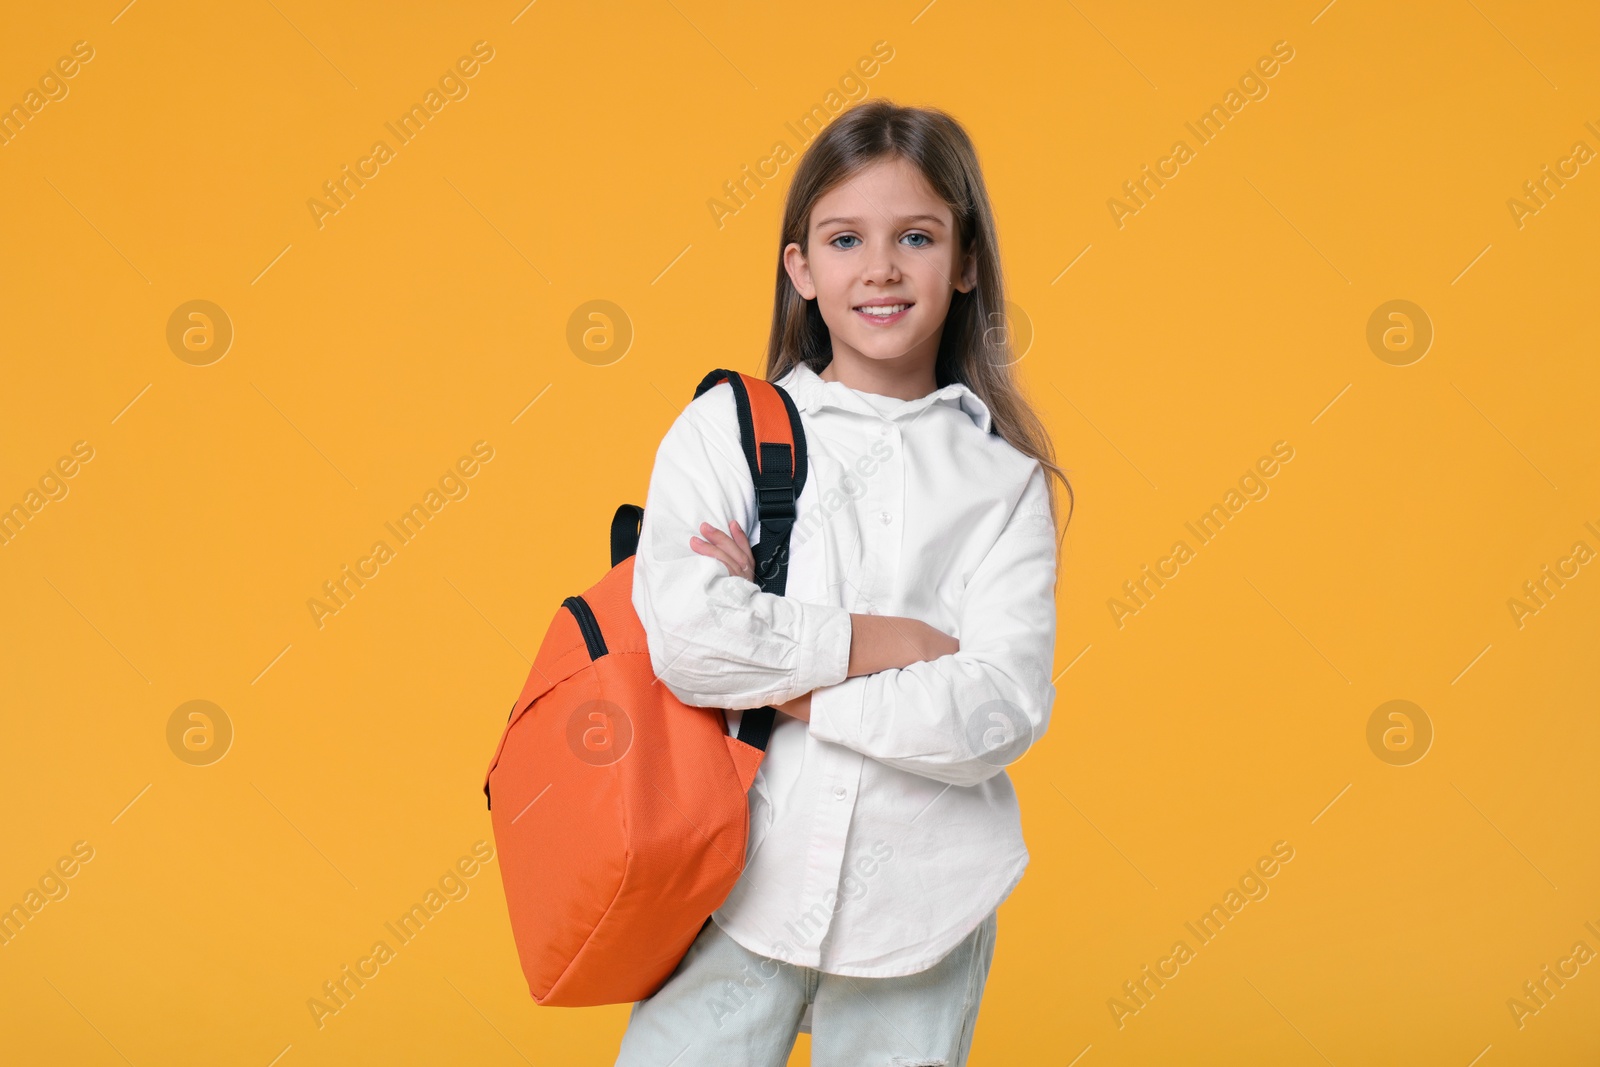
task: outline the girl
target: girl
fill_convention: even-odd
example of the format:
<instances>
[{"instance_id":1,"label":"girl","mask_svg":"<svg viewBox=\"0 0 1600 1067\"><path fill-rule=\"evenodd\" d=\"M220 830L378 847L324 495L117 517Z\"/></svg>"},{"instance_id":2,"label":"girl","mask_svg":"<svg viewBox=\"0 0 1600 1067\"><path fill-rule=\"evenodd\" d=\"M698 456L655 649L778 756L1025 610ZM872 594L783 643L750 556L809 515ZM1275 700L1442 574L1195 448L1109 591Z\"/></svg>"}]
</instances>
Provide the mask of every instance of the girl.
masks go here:
<instances>
[{"instance_id":1,"label":"girl","mask_svg":"<svg viewBox=\"0 0 1600 1067\"><path fill-rule=\"evenodd\" d=\"M875 100L851 109L826 128L800 161L786 201L765 377L788 391L802 416L810 465L791 536L786 596L760 590L747 533L756 519L755 489L741 447L731 386L721 382L691 402L662 439L648 491L632 592L658 679L688 705L724 708L736 733L739 710L772 705L779 711L751 797L746 871L659 992L633 1005L618 1067L780 1067L809 1019L813 1021L813 1065L965 1064L994 946L997 910L1028 864L1015 794L1005 770L1046 730L1051 712L1057 557L1055 477L1072 494L1042 423L1021 395L1001 314L1005 304L993 216L971 140L948 114Z\"/></svg>"}]
</instances>

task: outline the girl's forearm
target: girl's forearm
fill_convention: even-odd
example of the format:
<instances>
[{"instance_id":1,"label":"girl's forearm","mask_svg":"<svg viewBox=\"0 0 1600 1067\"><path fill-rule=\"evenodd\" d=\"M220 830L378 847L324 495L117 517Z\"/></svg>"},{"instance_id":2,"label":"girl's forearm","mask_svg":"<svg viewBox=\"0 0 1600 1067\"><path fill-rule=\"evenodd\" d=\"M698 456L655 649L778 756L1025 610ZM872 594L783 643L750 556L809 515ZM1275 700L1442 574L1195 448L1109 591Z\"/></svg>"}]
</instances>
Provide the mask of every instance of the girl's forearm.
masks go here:
<instances>
[{"instance_id":1,"label":"girl's forearm","mask_svg":"<svg viewBox=\"0 0 1600 1067\"><path fill-rule=\"evenodd\" d=\"M851 613L852 631L848 670L848 677L871 674L904 667L959 651L959 640L920 621L905 617L858 614ZM810 692L773 707L802 721L810 721Z\"/></svg>"},{"instance_id":2,"label":"girl's forearm","mask_svg":"<svg viewBox=\"0 0 1600 1067\"><path fill-rule=\"evenodd\" d=\"M847 676L851 677L904 667L958 651L959 641L919 620L905 617L851 613L852 634Z\"/></svg>"}]
</instances>

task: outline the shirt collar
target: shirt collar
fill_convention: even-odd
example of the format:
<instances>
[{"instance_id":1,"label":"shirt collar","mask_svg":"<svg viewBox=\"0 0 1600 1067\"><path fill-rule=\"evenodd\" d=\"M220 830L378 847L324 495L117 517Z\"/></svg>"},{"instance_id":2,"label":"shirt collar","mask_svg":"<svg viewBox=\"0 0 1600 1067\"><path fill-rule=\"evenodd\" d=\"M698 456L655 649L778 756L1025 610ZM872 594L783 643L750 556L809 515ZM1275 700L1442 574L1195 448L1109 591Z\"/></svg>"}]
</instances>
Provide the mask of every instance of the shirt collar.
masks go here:
<instances>
[{"instance_id":1,"label":"shirt collar","mask_svg":"<svg viewBox=\"0 0 1600 1067\"><path fill-rule=\"evenodd\" d=\"M879 419L884 417L854 390L842 382L824 380L804 362L797 362L776 381L792 395L799 410L810 413L826 406L851 411ZM964 411L983 433L991 432L992 419L988 406L965 383L953 382L917 399L905 401L894 417L898 419L911 415L917 415L935 403Z\"/></svg>"}]
</instances>

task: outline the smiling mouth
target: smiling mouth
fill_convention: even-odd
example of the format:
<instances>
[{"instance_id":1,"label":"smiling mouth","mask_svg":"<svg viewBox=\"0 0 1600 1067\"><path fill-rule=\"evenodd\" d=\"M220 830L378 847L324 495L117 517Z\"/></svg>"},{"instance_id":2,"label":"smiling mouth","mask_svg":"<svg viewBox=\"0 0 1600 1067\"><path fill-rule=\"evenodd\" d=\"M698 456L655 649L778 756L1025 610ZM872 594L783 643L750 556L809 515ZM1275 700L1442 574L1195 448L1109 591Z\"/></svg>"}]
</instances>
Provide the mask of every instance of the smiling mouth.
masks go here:
<instances>
[{"instance_id":1,"label":"smiling mouth","mask_svg":"<svg viewBox=\"0 0 1600 1067\"><path fill-rule=\"evenodd\" d=\"M853 310L867 319L879 322L897 321L914 305L911 301L896 304L855 306Z\"/></svg>"}]
</instances>

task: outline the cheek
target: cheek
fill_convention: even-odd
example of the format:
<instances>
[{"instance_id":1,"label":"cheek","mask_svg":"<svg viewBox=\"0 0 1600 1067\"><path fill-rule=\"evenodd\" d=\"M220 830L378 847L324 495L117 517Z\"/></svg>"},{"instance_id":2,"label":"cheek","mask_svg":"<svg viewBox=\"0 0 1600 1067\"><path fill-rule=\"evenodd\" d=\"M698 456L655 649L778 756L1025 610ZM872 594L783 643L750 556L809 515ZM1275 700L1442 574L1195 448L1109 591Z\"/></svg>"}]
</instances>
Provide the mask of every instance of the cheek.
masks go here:
<instances>
[{"instance_id":1,"label":"cheek","mask_svg":"<svg viewBox=\"0 0 1600 1067\"><path fill-rule=\"evenodd\" d=\"M850 305L853 288L853 279L837 271L824 270L814 270L812 280L815 287L818 306L826 324L834 330L846 324L856 317Z\"/></svg>"},{"instance_id":2,"label":"cheek","mask_svg":"<svg viewBox=\"0 0 1600 1067\"><path fill-rule=\"evenodd\" d=\"M923 318L942 321L947 313L950 305L952 283L957 280L952 275L949 279L935 272L931 272L928 278L919 278L915 280L915 291L918 295L918 302L916 310Z\"/></svg>"},{"instance_id":3,"label":"cheek","mask_svg":"<svg viewBox=\"0 0 1600 1067\"><path fill-rule=\"evenodd\" d=\"M962 280L951 256L942 252L924 253L906 265L905 269L915 291L920 294L919 302L936 303L948 303L950 293L954 286Z\"/></svg>"},{"instance_id":4,"label":"cheek","mask_svg":"<svg viewBox=\"0 0 1600 1067\"><path fill-rule=\"evenodd\" d=\"M828 328L833 331L848 327L855 317L854 312L849 308L847 298L842 294L819 289L818 296L818 304L821 315Z\"/></svg>"},{"instance_id":5,"label":"cheek","mask_svg":"<svg viewBox=\"0 0 1600 1067\"><path fill-rule=\"evenodd\" d=\"M849 274L832 264L813 266L812 282L816 289L819 304L825 311L831 308L849 311L848 302L854 280Z\"/></svg>"}]
</instances>

